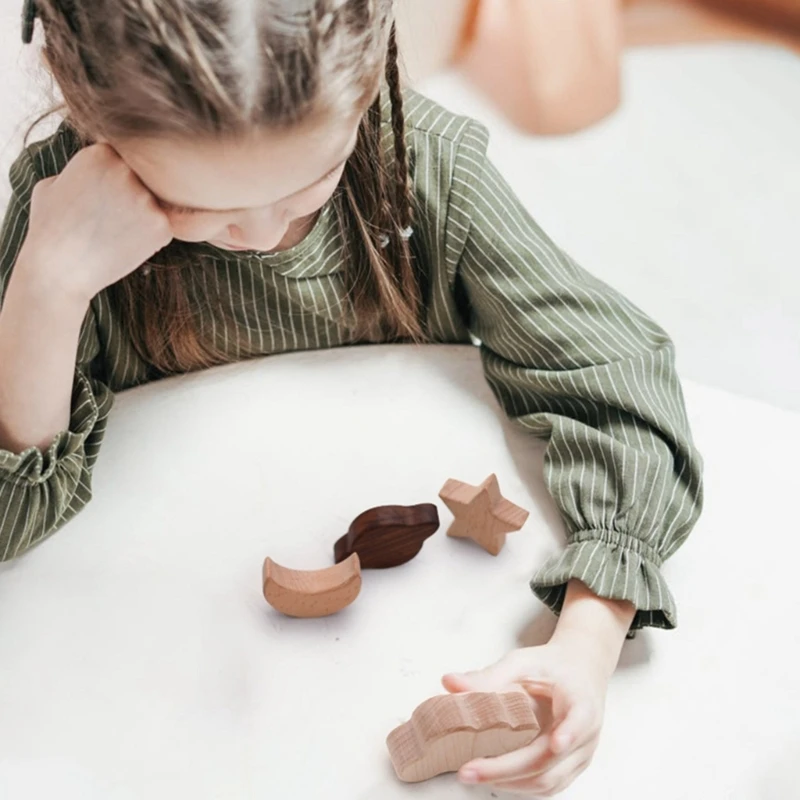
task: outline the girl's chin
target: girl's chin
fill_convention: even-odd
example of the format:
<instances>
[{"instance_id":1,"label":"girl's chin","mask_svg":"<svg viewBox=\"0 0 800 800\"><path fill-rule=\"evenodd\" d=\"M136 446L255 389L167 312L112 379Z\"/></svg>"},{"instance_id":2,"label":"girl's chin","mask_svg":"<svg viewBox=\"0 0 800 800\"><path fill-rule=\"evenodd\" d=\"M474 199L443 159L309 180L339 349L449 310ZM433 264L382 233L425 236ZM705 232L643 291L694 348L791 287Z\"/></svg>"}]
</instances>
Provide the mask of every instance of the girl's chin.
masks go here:
<instances>
[{"instance_id":1,"label":"girl's chin","mask_svg":"<svg viewBox=\"0 0 800 800\"><path fill-rule=\"evenodd\" d=\"M232 251L250 251L256 249L252 247L246 247L234 245L215 240L187 239L175 236L175 240L189 244L208 244L220 249Z\"/></svg>"},{"instance_id":2,"label":"girl's chin","mask_svg":"<svg viewBox=\"0 0 800 800\"><path fill-rule=\"evenodd\" d=\"M254 248L246 247L236 246L223 243L213 242L209 242L214 246L223 249L233 251L246 251L251 250Z\"/></svg>"}]
</instances>

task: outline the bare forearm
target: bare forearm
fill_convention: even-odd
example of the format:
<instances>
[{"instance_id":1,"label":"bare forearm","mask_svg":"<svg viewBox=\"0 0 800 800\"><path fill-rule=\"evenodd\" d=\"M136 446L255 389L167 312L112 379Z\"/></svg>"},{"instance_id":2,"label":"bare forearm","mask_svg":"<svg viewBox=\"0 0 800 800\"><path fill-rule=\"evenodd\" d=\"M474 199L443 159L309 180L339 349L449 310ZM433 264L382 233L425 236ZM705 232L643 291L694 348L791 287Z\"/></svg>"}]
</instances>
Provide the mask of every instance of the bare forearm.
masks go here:
<instances>
[{"instance_id":1,"label":"bare forearm","mask_svg":"<svg viewBox=\"0 0 800 800\"><path fill-rule=\"evenodd\" d=\"M62 296L30 277L35 271L25 269L21 262L26 257L24 250L9 283L0 316L0 448L19 453L30 446L47 447L56 435L68 427L77 350L81 327L89 304Z\"/></svg>"},{"instance_id":2,"label":"bare forearm","mask_svg":"<svg viewBox=\"0 0 800 800\"><path fill-rule=\"evenodd\" d=\"M571 580L568 585L567 593L556 630L553 636L554 640L567 637L581 637L591 649L594 655L603 665L610 675L616 667L622 647L635 615L635 609L632 604L622 601L605 600L592 593L584 584L577 580Z\"/></svg>"}]
</instances>

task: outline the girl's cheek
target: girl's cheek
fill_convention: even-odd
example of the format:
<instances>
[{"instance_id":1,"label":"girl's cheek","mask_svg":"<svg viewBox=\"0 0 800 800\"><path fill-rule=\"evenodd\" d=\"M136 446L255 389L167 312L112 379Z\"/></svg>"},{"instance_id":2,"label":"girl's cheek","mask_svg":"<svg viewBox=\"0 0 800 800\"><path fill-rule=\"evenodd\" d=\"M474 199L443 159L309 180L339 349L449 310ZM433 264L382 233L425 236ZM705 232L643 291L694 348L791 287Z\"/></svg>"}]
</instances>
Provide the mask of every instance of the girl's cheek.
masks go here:
<instances>
[{"instance_id":1,"label":"girl's cheek","mask_svg":"<svg viewBox=\"0 0 800 800\"><path fill-rule=\"evenodd\" d=\"M304 196L293 201L289 210L289 215L290 219L298 219L309 216L319 211L332 197L339 182L331 182L332 185L323 185L308 192Z\"/></svg>"}]
</instances>

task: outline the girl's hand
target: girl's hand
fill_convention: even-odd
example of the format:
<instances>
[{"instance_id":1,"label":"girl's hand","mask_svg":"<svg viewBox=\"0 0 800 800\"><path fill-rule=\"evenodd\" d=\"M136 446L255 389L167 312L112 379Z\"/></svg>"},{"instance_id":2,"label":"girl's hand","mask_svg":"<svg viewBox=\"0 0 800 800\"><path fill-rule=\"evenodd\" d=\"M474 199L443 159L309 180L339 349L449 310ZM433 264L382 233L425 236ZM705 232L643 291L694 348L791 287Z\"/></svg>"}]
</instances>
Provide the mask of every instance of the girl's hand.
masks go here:
<instances>
[{"instance_id":1,"label":"girl's hand","mask_svg":"<svg viewBox=\"0 0 800 800\"><path fill-rule=\"evenodd\" d=\"M472 691L502 691L522 686L537 702L536 714L542 728L539 737L529 746L497 758L477 759L464 765L458 774L464 783L492 784L501 790L531 796L550 797L567 788L589 765L599 742L608 683L616 667L624 640L634 619L635 609L630 603L599 598L578 580L570 580L557 626L549 643L543 646L516 650L489 669L465 675L448 675L443 680L444 688L453 693Z\"/></svg>"},{"instance_id":2,"label":"girl's hand","mask_svg":"<svg viewBox=\"0 0 800 800\"><path fill-rule=\"evenodd\" d=\"M70 162L60 175L40 181L33 189L28 234L17 264L42 287L87 302L97 293L131 273L169 243L173 238L168 219L153 196L108 144L96 144L83 149Z\"/></svg>"},{"instance_id":3,"label":"girl's hand","mask_svg":"<svg viewBox=\"0 0 800 800\"><path fill-rule=\"evenodd\" d=\"M451 693L474 691L496 692L522 687L537 700L537 717L543 729L539 737L527 747L499 757L476 759L463 766L459 772L459 779L466 784L490 784L500 790L529 796L550 797L567 788L588 766L598 745L603 718L609 672L579 638L566 638L543 646L514 651L494 665L480 672L444 676L443 685Z\"/></svg>"}]
</instances>

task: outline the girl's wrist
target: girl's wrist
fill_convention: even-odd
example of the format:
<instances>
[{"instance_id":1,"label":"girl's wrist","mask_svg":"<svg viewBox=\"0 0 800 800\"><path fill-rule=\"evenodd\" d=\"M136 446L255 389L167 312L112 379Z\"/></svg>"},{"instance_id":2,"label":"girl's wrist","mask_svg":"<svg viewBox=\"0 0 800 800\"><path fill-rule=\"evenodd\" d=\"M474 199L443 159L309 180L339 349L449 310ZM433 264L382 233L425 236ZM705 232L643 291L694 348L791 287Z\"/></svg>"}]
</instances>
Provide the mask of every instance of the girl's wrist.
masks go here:
<instances>
[{"instance_id":1,"label":"girl's wrist","mask_svg":"<svg viewBox=\"0 0 800 800\"><path fill-rule=\"evenodd\" d=\"M635 607L628 602L602 599L596 595L578 580L571 580L568 585L567 592L556 629L550 642L564 644L574 649L582 650L592 659L597 660L610 677L617 665L621 651L636 612Z\"/></svg>"},{"instance_id":2,"label":"girl's wrist","mask_svg":"<svg viewBox=\"0 0 800 800\"><path fill-rule=\"evenodd\" d=\"M52 259L40 253L26 243L21 250L9 282L9 293L13 285L16 292L25 297L27 302L34 303L37 308L47 311L57 310L60 316L70 316L82 321L87 311L92 298L91 294L72 285L70 281L65 279L71 271L70 267L57 259ZM59 263L60 268L55 276L49 268L52 262Z\"/></svg>"}]
</instances>

